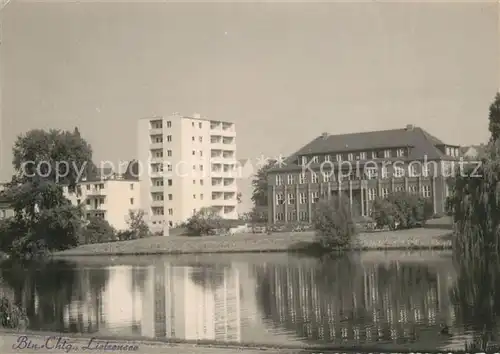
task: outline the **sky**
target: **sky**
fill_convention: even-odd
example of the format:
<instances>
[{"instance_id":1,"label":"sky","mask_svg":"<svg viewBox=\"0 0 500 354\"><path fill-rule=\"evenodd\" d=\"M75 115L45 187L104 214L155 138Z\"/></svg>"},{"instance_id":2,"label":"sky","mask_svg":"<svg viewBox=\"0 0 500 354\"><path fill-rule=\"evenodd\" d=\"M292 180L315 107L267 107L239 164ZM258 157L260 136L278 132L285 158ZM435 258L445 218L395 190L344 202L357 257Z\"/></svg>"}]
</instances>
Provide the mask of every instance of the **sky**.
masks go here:
<instances>
[{"instance_id":1,"label":"sky","mask_svg":"<svg viewBox=\"0 0 500 354\"><path fill-rule=\"evenodd\" d=\"M129 160L136 157L136 126L139 118L151 115L167 115L175 111L187 115L197 112L209 118L236 122L238 158L254 158L263 154L270 157L291 154L323 132L334 134L397 128L412 124L419 126L447 143L465 145L487 141L488 107L500 85L499 12L496 3L361 3L275 3L199 2L195 3L121 2L25 2L13 0L0 13L2 29L1 68L2 114L0 178L7 178L10 173L12 143L17 135L34 128L72 129L76 126L93 147L95 160Z\"/></svg>"}]
</instances>

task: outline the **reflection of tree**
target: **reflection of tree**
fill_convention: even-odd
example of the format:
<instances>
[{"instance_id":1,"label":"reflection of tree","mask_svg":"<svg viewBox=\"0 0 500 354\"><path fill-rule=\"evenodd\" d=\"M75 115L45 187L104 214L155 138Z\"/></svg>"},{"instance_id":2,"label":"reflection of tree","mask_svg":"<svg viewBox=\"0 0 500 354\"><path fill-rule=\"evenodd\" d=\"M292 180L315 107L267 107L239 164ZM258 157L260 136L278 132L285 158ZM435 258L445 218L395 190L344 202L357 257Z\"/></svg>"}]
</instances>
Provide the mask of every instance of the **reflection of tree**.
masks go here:
<instances>
[{"instance_id":1,"label":"reflection of tree","mask_svg":"<svg viewBox=\"0 0 500 354\"><path fill-rule=\"evenodd\" d=\"M298 337L308 340L342 344L358 344L382 341L396 341L402 343L408 343L415 340L415 335L420 323L427 328L438 307L436 274L432 273L425 264L396 264L363 266L355 260L356 254L342 257L334 257L324 258L311 265L312 261L291 263L284 265L270 265L257 267L257 293L258 301L266 318L276 326L296 333ZM438 338L439 330L436 323L436 329L429 331L432 342L427 343L429 347L435 347L442 338Z\"/></svg>"},{"instance_id":2,"label":"reflection of tree","mask_svg":"<svg viewBox=\"0 0 500 354\"><path fill-rule=\"evenodd\" d=\"M31 328L58 331L64 331L64 307L75 300L85 301L83 300L93 299L93 305L97 305L97 298L108 279L104 269L78 269L74 263L62 261L43 263L20 263L2 264L1 274L3 279L14 291L16 304L25 309L29 319Z\"/></svg>"},{"instance_id":3,"label":"reflection of tree","mask_svg":"<svg viewBox=\"0 0 500 354\"><path fill-rule=\"evenodd\" d=\"M497 322L500 314L500 261L497 255L488 255L485 257L472 257L466 262L458 262L458 277L454 287L451 292L451 299L456 308L457 319L464 326L465 330L473 333L473 338L472 342L467 344L467 350L475 350L488 351L493 350L498 351L500 347L496 344L491 343L497 340L495 335L498 331L499 327Z\"/></svg>"},{"instance_id":4,"label":"reflection of tree","mask_svg":"<svg viewBox=\"0 0 500 354\"><path fill-rule=\"evenodd\" d=\"M221 286L224 282L226 270L230 269L230 265L220 264L210 264L196 263L188 265L192 268L191 278L194 283L206 289L215 289Z\"/></svg>"}]
</instances>

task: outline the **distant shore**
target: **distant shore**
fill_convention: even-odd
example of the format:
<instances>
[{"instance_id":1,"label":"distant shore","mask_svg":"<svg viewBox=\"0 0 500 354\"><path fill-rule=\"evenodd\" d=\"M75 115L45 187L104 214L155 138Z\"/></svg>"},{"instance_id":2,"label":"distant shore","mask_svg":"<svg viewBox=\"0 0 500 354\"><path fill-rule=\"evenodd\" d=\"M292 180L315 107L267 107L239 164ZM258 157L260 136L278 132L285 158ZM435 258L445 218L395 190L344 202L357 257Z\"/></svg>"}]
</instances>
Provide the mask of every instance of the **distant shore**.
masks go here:
<instances>
[{"instance_id":1,"label":"distant shore","mask_svg":"<svg viewBox=\"0 0 500 354\"><path fill-rule=\"evenodd\" d=\"M228 236L211 236L199 237L177 236L159 236L135 240L83 245L72 249L53 253L52 258L63 258L77 256L107 256L130 255L166 255L185 254L226 253L302 252L307 250L312 251L317 247L315 240L314 232L287 232L289 233L259 234L239 234ZM397 231L385 231L369 233L362 233L357 236L352 246L352 250L442 250L451 249L451 229L429 227Z\"/></svg>"}]
</instances>

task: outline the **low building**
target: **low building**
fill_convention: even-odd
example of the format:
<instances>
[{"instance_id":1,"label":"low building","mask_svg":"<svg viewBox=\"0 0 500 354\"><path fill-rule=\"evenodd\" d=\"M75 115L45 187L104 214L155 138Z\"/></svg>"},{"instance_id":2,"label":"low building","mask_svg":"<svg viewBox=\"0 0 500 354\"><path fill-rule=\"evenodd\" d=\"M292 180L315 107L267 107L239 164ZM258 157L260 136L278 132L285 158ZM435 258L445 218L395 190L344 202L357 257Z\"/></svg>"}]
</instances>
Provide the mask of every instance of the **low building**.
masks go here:
<instances>
[{"instance_id":1,"label":"low building","mask_svg":"<svg viewBox=\"0 0 500 354\"><path fill-rule=\"evenodd\" d=\"M140 195L139 180L136 173L131 173L133 166L137 162L133 161L129 165L126 172L122 174L115 174L109 171L104 171L98 170L97 173L84 179L77 185L75 193L69 193L67 187L64 187L65 196L75 205L84 204L86 217L94 216L101 217L108 221L111 226L118 230L126 230L128 227L127 221L130 210L140 210Z\"/></svg>"},{"instance_id":2,"label":"low building","mask_svg":"<svg viewBox=\"0 0 500 354\"><path fill-rule=\"evenodd\" d=\"M383 197L392 192L405 191L418 194L431 199L435 213L443 213L445 209L445 200L449 193L448 178L454 172L454 165L459 159L459 146L445 143L417 126L409 125L401 129L334 135L323 134L307 144L268 173L269 202L268 213L270 222L289 222L298 221L311 222L314 205L322 198L336 196L348 198L355 215L369 216L371 212L371 204L376 197Z\"/></svg>"}]
</instances>

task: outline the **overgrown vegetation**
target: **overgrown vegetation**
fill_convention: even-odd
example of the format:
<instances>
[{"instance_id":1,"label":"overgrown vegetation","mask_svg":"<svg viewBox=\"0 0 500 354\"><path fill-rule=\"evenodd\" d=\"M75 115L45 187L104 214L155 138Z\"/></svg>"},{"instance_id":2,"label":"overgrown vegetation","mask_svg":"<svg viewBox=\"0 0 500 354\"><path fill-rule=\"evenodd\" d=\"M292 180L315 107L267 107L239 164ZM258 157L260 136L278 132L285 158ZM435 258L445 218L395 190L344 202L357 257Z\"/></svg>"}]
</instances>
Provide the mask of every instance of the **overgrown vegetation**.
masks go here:
<instances>
[{"instance_id":1,"label":"overgrown vegetation","mask_svg":"<svg viewBox=\"0 0 500 354\"><path fill-rule=\"evenodd\" d=\"M220 229L222 226L222 219L217 212L210 208L202 208L187 221L185 225L190 236L203 236L212 235L216 234L216 230Z\"/></svg>"},{"instance_id":2,"label":"overgrown vegetation","mask_svg":"<svg viewBox=\"0 0 500 354\"><path fill-rule=\"evenodd\" d=\"M350 245L353 238L356 234L356 226L352 216L350 205L345 198L332 197L331 199L320 200L315 209L313 217L313 225L319 244L325 249L343 249Z\"/></svg>"},{"instance_id":3,"label":"overgrown vegetation","mask_svg":"<svg viewBox=\"0 0 500 354\"><path fill-rule=\"evenodd\" d=\"M379 229L388 227L390 230L407 229L423 226L433 215L433 206L431 200L418 195L402 192L389 194L386 198L379 198L375 199L372 205L372 211L371 216Z\"/></svg>"}]
</instances>

